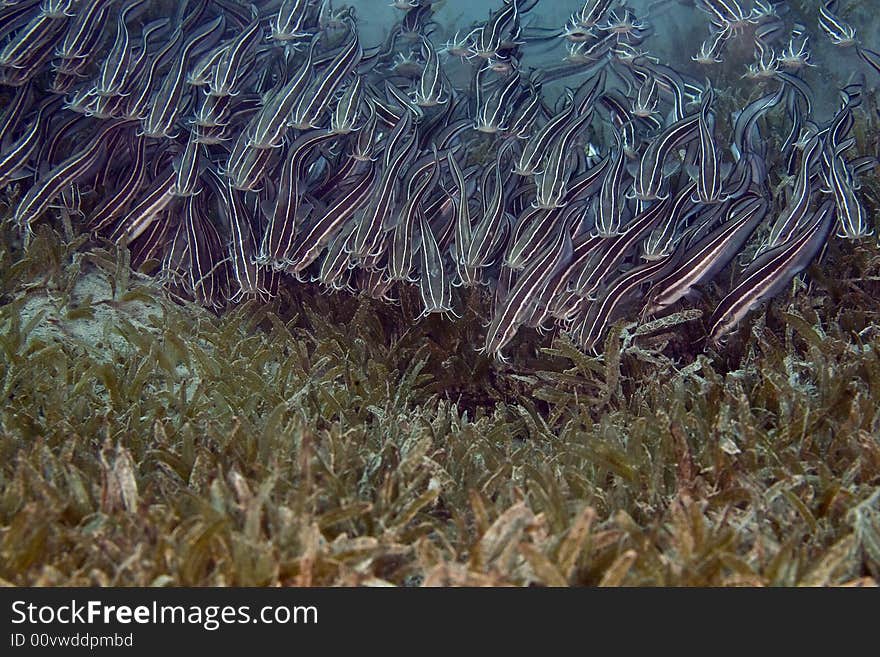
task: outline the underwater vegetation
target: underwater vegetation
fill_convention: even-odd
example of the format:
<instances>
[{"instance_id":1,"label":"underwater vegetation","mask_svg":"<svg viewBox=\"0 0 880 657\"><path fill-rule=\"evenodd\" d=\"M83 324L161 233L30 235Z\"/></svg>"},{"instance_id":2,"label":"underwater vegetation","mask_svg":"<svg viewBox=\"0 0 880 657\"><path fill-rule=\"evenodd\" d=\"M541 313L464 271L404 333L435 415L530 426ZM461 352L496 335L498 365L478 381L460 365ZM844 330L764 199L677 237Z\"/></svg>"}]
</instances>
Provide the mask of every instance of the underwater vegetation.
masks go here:
<instances>
[{"instance_id":1,"label":"underwater vegetation","mask_svg":"<svg viewBox=\"0 0 880 657\"><path fill-rule=\"evenodd\" d=\"M152 278L129 273L128 251L93 247L39 225L26 251L11 248L8 231L1 252L0 373L5 403L0 411L0 583L51 585L875 585L880 573L880 293L880 253L875 246L831 250L827 257L838 277L818 278L811 293L777 299L753 327L742 329L726 350L686 360L666 354L689 352L685 323L648 327L618 322L604 343L604 356L586 356L563 335L548 347L517 350L517 369L498 370L492 357L463 347L483 328L475 315L452 324L438 317L411 323L421 301L414 295L397 309L365 296L280 293L270 305L250 301L219 317L192 303L173 302Z\"/></svg>"},{"instance_id":2,"label":"underwater vegetation","mask_svg":"<svg viewBox=\"0 0 880 657\"><path fill-rule=\"evenodd\" d=\"M476 22L443 27L432 20L444 4L423 0L395 2L397 16L380 45L361 43L358 8L310 0L272 1L22 0L0 3L0 184L0 382L0 582L21 585L875 585L880 571L880 254L873 231L880 194L876 171L880 55L858 35L876 36L862 2L576 2L565 25L541 25L538 0L492 1ZM690 17L705 42L667 62L651 53L669 6ZM841 60L859 73L840 79Z\"/></svg>"}]
</instances>

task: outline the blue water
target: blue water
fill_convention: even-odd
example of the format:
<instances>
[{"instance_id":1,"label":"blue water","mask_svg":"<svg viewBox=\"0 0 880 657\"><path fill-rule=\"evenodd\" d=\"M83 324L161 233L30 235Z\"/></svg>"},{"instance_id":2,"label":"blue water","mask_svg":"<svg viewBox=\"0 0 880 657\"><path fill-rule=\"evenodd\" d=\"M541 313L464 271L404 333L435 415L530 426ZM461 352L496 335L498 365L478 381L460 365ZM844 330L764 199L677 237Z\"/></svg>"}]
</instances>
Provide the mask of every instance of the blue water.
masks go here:
<instances>
[{"instance_id":1,"label":"blue water","mask_svg":"<svg viewBox=\"0 0 880 657\"><path fill-rule=\"evenodd\" d=\"M694 7L691 0L628 0L624 4L653 25L654 33L641 47L659 60L699 79L708 78L717 84L720 78L747 96L756 84L740 77L753 58L752 40L749 34L733 43L722 64L704 68L690 60L708 34L709 22L707 15ZM804 0L800 2L775 2L776 11L787 29L778 46L783 48L788 38L787 31L795 25L805 26L814 65L802 74L815 92L816 111L819 116L827 116L837 105L839 88L852 82L863 81L869 89L880 87L880 76L867 68L859 59L854 48L835 48L817 26L819 0ZM460 30L465 33L502 4L501 0L443 0L435 5L435 29L432 40L439 46ZM402 12L391 6L388 0L354 0L348 4L356 8L359 27L365 45L376 45L387 36L389 28L402 17ZM855 27L860 44L880 51L880 14L870 7L877 3L864 0L844 0L838 4L841 16ZM562 28L572 13L583 7L583 2L575 0L541 0L536 8L523 17L523 27ZM536 67L553 66L561 63L565 54L564 42L560 38L559 43L526 47L523 65ZM749 0L740 0L743 7L750 7Z\"/></svg>"}]
</instances>

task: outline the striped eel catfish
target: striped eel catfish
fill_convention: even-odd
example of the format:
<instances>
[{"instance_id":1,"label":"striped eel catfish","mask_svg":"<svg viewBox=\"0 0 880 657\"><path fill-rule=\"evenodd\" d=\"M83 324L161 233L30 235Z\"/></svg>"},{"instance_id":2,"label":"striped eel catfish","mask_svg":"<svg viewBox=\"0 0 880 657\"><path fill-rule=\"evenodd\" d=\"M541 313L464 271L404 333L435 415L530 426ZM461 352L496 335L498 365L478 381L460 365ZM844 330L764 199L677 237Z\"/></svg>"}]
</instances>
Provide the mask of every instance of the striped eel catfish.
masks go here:
<instances>
[{"instance_id":1,"label":"striped eel catfish","mask_svg":"<svg viewBox=\"0 0 880 657\"><path fill-rule=\"evenodd\" d=\"M743 273L741 280L719 304L710 321L710 339L716 343L720 342L753 307L782 290L795 276L806 268L823 246L831 230L835 213L834 203L826 200L819 209L804 221L803 227L787 241L758 257Z\"/></svg>"},{"instance_id":2,"label":"striped eel catfish","mask_svg":"<svg viewBox=\"0 0 880 657\"><path fill-rule=\"evenodd\" d=\"M878 150L863 122L879 113L873 89L880 83L880 44L870 42L874 31L853 21L855 0L822 0L808 9L787 0L700 0L657 5L611 0L490 0L468 20L448 21L457 0L397 0L383 25L358 2L306 0L0 0L0 193L24 242L40 222L61 222L130 249L133 266L155 263L157 280L173 295L220 311L245 299L270 300L283 287L333 294L363 294L384 303L417 304L412 321L435 315L444 323L487 307L479 348L502 362L519 332L531 327L549 339L564 332L583 350L596 350L613 322L675 311L691 302L691 291L708 286L721 293L706 331L716 343L747 319L751 309L781 292L832 241L872 240ZM703 34L672 49L662 47L668 17Z\"/></svg>"}]
</instances>

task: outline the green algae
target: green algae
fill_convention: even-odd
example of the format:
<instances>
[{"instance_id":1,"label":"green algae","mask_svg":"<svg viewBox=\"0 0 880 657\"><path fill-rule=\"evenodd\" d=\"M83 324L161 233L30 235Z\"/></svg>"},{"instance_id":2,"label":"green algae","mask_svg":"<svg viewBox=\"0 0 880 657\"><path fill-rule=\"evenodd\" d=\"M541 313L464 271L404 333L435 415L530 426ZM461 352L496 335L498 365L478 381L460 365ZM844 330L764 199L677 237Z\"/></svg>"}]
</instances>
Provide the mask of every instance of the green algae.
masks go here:
<instances>
[{"instance_id":1,"label":"green algae","mask_svg":"<svg viewBox=\"0 0 880 657\"><path fill-rule=\"evenodd\" d=\"M129 270L126 252L67 239L42 225L24 250L6 227L0 245L0 373L5 401L0 416L0 579L14 585L788 585L873 585L880 574L880 348L877 244L833 246L808 280L745 321L722 351L703 349L705 311L719 295L710 287L694 308L642 325L620 323L608 334L602 356L584 355L562 337L552 343L525 333L511 347L512 365L504 368L475 351L488 301L470 298L462 321L411 321L416 301L404 297L396 308L364 298L286 290L270 306L248 302L219 314L168 299L150 278Z\"/></svg>"}]
</instances>

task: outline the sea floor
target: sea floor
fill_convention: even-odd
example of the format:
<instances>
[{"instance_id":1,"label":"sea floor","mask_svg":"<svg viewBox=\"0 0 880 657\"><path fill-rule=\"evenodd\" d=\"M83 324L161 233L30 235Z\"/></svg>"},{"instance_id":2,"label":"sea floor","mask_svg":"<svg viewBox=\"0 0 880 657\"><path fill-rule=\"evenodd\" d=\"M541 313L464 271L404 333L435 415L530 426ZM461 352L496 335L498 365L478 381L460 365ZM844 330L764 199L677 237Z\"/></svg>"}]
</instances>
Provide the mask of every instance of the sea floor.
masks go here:
<instances>
[{"instance_id":1,"label":"sea floor","mask_svg":"<svg viewBox=\"0 0 880 657\"><path fill-rule=\"evenodd\" d=\"M151 278L130 272L124 252L62 237L42 225L26 250L8 230L0 241L0 382L0 582L17 585L715 585L876 585L880 572L880 254L874 239L826 254L807 279L754 315L721 351L704 350L700 301L658 325L617 325L600 356L584 355L564 340L522 334L512 346L509 366L476 352L488 303L477 294L458 300L466 312L460 321L418 320L415 299L391 307L362 297L318 295L293 286L268 305L249 302L218 314L169 298Z\"/></svg>"}]
</instances>

